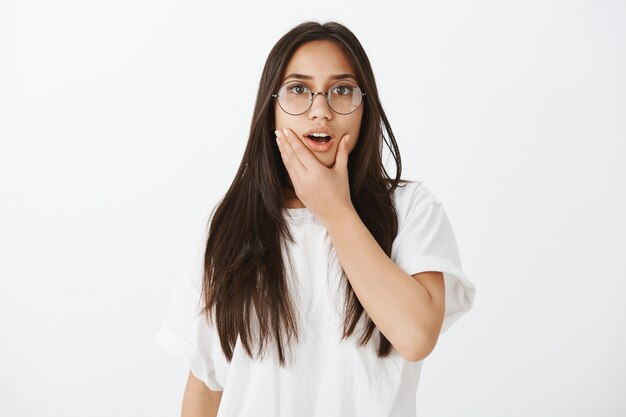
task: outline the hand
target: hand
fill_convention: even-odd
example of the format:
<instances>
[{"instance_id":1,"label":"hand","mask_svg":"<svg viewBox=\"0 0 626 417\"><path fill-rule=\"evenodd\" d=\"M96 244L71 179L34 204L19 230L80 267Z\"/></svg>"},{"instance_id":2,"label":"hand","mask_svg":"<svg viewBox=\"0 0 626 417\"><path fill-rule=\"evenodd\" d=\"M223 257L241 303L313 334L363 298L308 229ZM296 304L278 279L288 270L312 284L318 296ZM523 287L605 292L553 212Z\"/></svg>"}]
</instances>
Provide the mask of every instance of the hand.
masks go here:
<instances>
[{"instance_id":1,"label":"hand","mask_svg":"<svg viewBox=\"0 0 626 417\"><path fill-rule=\"evenodd\" d=\"M326 225L335 216L341 215L346 210L354 210L350 196L349 181L347 165L349 152L348 147L349 134L344 135L337 146L337 150L333 166L329 168L322 164L290 129L286 128L281 131L276 129L275 133L282 159L290 177L297 196L322 224Z\"/></svg>"}]
</instances>

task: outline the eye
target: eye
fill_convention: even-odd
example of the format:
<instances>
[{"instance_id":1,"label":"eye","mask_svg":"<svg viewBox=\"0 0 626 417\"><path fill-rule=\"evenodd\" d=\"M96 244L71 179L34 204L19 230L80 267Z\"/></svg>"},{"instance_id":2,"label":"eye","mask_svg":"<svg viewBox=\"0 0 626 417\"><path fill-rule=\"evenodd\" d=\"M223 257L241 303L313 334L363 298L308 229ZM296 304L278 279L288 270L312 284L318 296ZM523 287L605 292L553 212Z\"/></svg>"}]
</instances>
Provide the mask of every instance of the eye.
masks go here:
<instances>
[{"instance_id":1,"label":"eye","mask_svg":"<svg viewBox=\"0 0 626 417\"><path fill-rule=\"evenodd\" d=\"M287 90L292 94L299 95L304 94L308 91L308 87L307 86L303 84L297 83L298 84L293 84L288 87Z\"/></svg>"},{"instance_id":2,"label":"eye","mask_svg":"<svg viewBox=\"0 0 626 417\"><path fill-rule=\"evenodd\" d=\"M350 85L339 85L334 87L332 91L334 93L332 94L345 95L351 94L353 93L354 87Z\"/></svg>"}]
</instances>

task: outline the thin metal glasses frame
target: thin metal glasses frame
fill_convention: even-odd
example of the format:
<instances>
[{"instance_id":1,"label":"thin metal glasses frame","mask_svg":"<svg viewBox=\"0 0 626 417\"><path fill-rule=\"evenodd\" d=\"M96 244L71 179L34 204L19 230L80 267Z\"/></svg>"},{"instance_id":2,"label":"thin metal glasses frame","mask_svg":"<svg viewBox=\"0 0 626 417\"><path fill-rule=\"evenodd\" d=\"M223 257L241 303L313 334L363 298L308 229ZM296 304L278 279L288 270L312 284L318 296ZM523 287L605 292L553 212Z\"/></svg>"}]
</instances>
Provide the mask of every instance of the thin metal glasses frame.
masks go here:
<instances>
[{"instance_id":1,"label":"thin metal glasses frame","mask_svg":"<svg viewBox=\"0 0 626 417\"><path fill-rule=\"evenodd\" d=\"M279 105L284 112L291 115L300 115L307 112L311 107L314 101L317 94L321 94L324 96L327 103L330 109L334 112L338 114L345 115L350 114L357 110L363 102L363 98L355 109L348 113L340 113L334 110L330 104L329 99L329 95L332 89L338 82L330 86L327 92L312 92L309 87L310 95L310 100L309 105L307 109L300 113L290 113L285 110L282 106L279 100ZM286 85L292 82L298 82L296 81L290 81L280 86L279 91ZM274 98L278 98L278 93L270 95ZM366 94L365 92L361 92L361 96L365 96ZM358 84L354 83L359 89ZM305 83L301 83L305 85Z\"/></svg>"}]
</instances>

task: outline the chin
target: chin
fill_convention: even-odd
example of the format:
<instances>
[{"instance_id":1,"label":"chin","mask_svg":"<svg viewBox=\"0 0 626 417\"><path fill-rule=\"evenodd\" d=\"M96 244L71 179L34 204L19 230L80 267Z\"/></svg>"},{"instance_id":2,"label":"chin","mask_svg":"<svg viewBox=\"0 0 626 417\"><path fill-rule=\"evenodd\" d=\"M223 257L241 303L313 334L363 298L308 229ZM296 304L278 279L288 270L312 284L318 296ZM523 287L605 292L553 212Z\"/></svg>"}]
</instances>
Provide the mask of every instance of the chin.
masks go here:
<instances>
[{"instance_id":1,"label":"chin","mask_svg":"<svg viewBox=\"0 0 626 417\"><path fill-rule=\"evenodd\" d=\"M316 158L320 163L329 168L333 166L335 162L335 156L333 155L324 155L324 157L323 158L317 157Z\"/></svg>"}]
</instances>

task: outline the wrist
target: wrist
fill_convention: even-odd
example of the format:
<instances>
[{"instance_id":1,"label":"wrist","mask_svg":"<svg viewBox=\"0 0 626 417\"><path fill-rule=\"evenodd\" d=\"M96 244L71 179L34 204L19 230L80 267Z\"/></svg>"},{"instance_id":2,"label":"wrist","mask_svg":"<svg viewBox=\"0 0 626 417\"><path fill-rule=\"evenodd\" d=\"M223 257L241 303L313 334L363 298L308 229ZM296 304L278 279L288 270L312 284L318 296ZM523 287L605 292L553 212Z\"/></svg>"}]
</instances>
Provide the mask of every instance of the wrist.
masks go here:
<instances>
[{"instance_id":1,"label":"wrist","mask_svg":"<svg viewBox=\"0 0 626 417\"><path fill-rule=\"evenodd\" d=\"M323 219L319 220L324 224L330 235L335 230L340 228L344 225L351 222L356 218L360 219L354 207L350 203L350 205L341 207L334 210Z\"/></svg>"}]
</instances>

